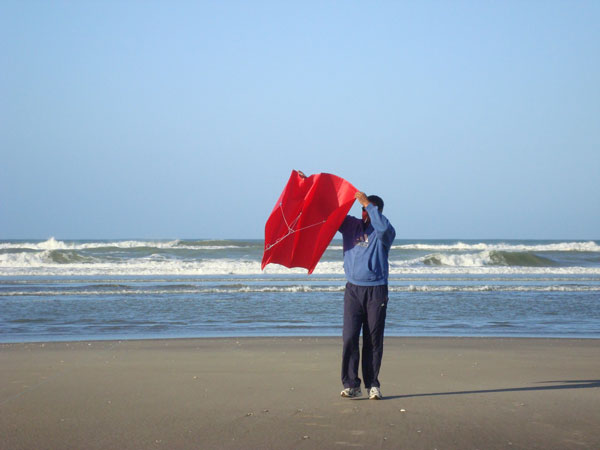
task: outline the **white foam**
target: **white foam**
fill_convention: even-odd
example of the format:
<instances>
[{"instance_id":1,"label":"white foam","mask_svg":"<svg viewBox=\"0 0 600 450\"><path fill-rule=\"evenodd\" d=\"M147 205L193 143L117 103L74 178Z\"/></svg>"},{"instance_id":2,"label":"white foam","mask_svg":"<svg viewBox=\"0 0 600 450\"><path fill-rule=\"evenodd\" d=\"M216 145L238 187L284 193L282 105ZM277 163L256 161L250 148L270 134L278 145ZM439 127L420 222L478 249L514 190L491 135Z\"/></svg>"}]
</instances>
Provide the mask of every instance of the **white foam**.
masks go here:
<instances>
[{"instance_id":1,"label":"white foam","mask_svg":"<svg viewBox=\"0 0 600 450\"><path fill-rule=\"evenodd\" d=\"M488 266L492 263L491 257L489 251L484 251L479 253L456 254L448 254L438 253L430 254L417 258L406 260L393 260L389 262L390 266L390 271L394 269L398 270L403 267L421 266L426 265L430 271L436 271L436 267L446 266L447 267L464 267L468 268ZM428 261L432 264L427 264Z\"/></svg>"},{"instance_id":2,"label":"white foam","mask_svg":"<svg viewBox=\"0 0 600 450\"><path fill-rule=\"evenodd\" d=\"M79 243L60 241L52 237L45 241L36 243L31 242L17 243L8 242L0 243L0 250L16 250L20 249L25 250L79 250L109 248L129 249L142 248L173 249L204 250L222 250L240 248L244 248L248 246L227 244L228 245L182 245L180 240L162 241L147 241L133 240Z\"/></svg>"},{"instance_id":3,"label":"white foam","mask_svg":"<svg viewBox=\"0 0 600 450\"><path fill-rule=\"evenodd\" d=\"M39 296L47 297L58 296L130 296L198 294L224 294L247 293L308 293L331 292L343 292L345 288L344 283L333 286L325 286L304 284L300 285L280 286L250 286L252 285L225 287L185 287L169 289L118 289L105 289L101 290L89 289L50 290L0 291L0 297ZM437 285L433 286L425 285L390 285L389 292L421 292L425 293L434 292L600 292L600 285L586 285L543 285L517 285L513 286L501 285L462 286L450 285Z\"/></svg>"},{"instance_id":4,"label":"white foam","mask_svg":"<svg viewBox=\"0 0 600 450\"><path fill-rule=\"evenodd\" d=\"M25 269L28 267L33 268L45 266L52 261L49 258L49 251L42 251L44 252L32 253L14 253L0 254L0 273L1 275L3 270L7 270L12 268L19 269Z\"/></svg>"},{"instance_id":5,"label":"white foam","mask_svg":"<svg viewBox=\"0 0 600 450\"><path fill-rule=\"evenodd\" d=\"M57 240L53 237L45 241L36 243L31 242L19 243L12 243L8 242L0 243L0 250L7 249L44 250L77 250L101 248L119 248L128 249L150 247L165 249L174 248L180 242L179 240L167 241L140 241L134 240L122 241L100 242L82 243L68 242Z\"/></svg>"},{"instance_id":6,"label":"white foam","mask_svg":"<svg viewBox=\"0 0 600 450\"><path fill-rule=\"evenodd\" d=\"M427 266L423 267L415 266L411 267L409 266L395 265L389 271L390 275L413 275L417 276L428 275L496 275L513 275L517 276L524 275L560 275L564 276L571 275L583 275L596 276L600 275L600 268L580 267L538 267L512 266L481 266L461 267L439 266Z\"/></svg>"},{"instance_id":7,"label":"white foam","mask_svg":"<svg viewBox=\"0 0 600 450\"><path fill-rule=\"evenodd\" d=\"M482 267L491 264L490 251L484 251L476 254L442 254L440 253L426 257L429 258L434 258L440 262L443 266L464 267Z\"/></svg>"},{"instance_id":8,"label":"white foam","mask_svg":"<svg viewBox=\"0 0 600 450\"><path fill-rule=\"evenodd\" d=\"M389 290L393 292L493 292L582 292L593 292L600 291L600 285L583 286L573 285L563 285L537 286L533 285L521 286L492 286L488 285L476 286L429 286L425 285L421 286L409 285L411 286L390 286Z\"/></svg>"},{"instance_id":9,"label":"white foam","mask_svg":"<svg viewBox=\"0 0 600 450\"><path fill-rule=\"evenodd\" d=\"M81 243L60 241L52 237L42 242L0 242L0 250L22 249L31 250L75 250L105 248L113 248L132 249L136 248L183 249L190 249L197 250L201 249L214 250L244 248L248 245L240 245L228 244L186 245L180 240L165 241L161 240L123 240L100 242L85 242ZM395 245L391 248L395 250L415 250L439 252L448 251L501 251L524 252L600 252L600 245L593 241L585 242L565 242L532 245L501 243L495 244L478 243L470 244L459 242L452 244L435 244L421 243ZM343 250L343 246L335 244L330 244L327 249L333 251Z\"/></svg>"},{"instance_id":10,"label":"white foam","mask_svg":"<svg viewBox=\"0 0 600 450\"><path fill-rule=\"evenodd\" d=\"M191 260L185 261L162 258L156 255L145 258L130 259L123 262L110 263L106 262L95 262L60 264L51 262L47 251L38 253L18 253L0 254L0 276L139 276L162 275L170 276L241 275L306 275L308 270L300 268L291 269L275 264L270 264L261 272L260 262L255 260L229 259ZM494 266L484 265L482 261L473 260L453 261L462 264L458 266L444 265L440 266L417 264L409 264L405 261L390 261L390 275L542 275L600 275L600 267L550 267ZM343 261L323 261L318 264L313 273L317 275L344 275Z\"/></svg>"},{"instance_id":11,"label":"white foam","mask_svg":"<svg viewBox=\"0 0 600 450\"><path fill-rule=\"evenodd\" d=\"M510 244L506 243L490 244L483 243L471 244L460 242L453 244L414 244L394 245L391 249L402 250L445 251L498 251L521 252L600 252L600 245L591 240L587 242L566 242L547 244L528 245L520 244Z\"/></svg>"}]
</instances>

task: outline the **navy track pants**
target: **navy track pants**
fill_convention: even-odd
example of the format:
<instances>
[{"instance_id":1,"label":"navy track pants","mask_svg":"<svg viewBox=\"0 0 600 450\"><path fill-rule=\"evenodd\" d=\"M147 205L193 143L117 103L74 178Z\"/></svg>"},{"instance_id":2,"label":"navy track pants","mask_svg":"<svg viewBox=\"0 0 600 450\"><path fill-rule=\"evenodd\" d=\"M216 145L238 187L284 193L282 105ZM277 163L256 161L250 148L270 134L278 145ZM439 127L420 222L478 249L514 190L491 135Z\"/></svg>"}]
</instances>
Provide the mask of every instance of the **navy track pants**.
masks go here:
<instances>
[{"instance_id":1,"label":"navy track pants","mask_svg":"<svg viewBox=\"0 0 600 450\"><path fill-rule=\"evenodd\" d=\"M358 375L358 370L360 357L359 348L359 338L362 327L363 335L362 362L362 374L366 388L375 387L380 387L378 376L382 360L383 348L384 330L388 299L388 284L375 286L358 286L348 282L345 289L344 299L343 344L341 379L345 388L356 388L361 386L361 380Z\"/></svg>"}]
</instances>

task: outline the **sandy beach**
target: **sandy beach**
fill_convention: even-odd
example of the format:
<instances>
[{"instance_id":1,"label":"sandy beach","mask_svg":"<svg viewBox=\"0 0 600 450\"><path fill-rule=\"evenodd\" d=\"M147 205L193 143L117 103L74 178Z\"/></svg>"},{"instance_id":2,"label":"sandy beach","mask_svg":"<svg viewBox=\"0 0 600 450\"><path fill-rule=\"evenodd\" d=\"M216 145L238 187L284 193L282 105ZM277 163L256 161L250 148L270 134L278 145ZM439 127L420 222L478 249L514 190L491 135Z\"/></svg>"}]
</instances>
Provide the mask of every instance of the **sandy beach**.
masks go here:
<instances>
[{"instance_id":1,"label":"sandy beach","mask_svg":"<svg viewBox=\"0 0 600 450\"><path fill-rule=\"evenodd\" d=\"M587 449L600 448L600 346L597 340L472 338L387 338L380 378L384 400L342 399L339 379L341 344L339 338L241 338L0 344L0 448L5 449L206 449L215 448L238 449L388 448L393 449Z\"/></svg>"}]
</instances>

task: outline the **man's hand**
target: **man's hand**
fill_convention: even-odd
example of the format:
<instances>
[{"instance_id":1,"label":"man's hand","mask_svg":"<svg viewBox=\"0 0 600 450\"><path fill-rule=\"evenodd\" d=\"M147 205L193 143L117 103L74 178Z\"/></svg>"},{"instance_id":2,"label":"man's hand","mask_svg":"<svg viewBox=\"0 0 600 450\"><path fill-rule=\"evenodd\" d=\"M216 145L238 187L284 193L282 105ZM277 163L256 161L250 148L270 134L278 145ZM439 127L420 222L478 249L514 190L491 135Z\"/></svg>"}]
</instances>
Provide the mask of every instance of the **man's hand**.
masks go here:
<instances>
[{"instance_id":1,"label":"man's hand","mask_svg":"<svg viewBox=\"0 0 600 450\"><path fill-rule=\"evenodd\" d=\"M299 170L297 171L300 177L303 178L307 178L305 174L301 171Z\"/></svg>"},{"instance_id":2,"label":"man's hand","mask_svg":"<svg viewBox=\"0 0 600 450\"><path fill-rule=\"evenodd\" d=\"M355 198L358 200L362 207L366 207L370 202L364 192L356 192L355 194Z\"/></svg>"}]
</instances>

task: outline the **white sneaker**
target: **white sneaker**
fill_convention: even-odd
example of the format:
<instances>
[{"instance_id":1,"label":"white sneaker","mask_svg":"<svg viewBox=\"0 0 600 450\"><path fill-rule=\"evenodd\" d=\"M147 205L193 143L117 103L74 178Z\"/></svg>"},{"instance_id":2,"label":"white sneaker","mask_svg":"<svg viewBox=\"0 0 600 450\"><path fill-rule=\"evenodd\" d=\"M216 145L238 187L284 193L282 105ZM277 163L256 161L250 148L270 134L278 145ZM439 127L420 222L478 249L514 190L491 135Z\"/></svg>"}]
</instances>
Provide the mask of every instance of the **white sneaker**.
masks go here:
<instances>
[{"instance_id":1,"label":"white sneaker","mask_svg":"<svg viewBox=\"0 0 600 450\"><path fill-rule=\"evenodd\" d=\"M362 392L360 388L360 387L356 388L345 388L342 392L341 390L341 395L342 397L351 398L361 397L362 396Z\"/></svg>"},{"instance_id":2,"label":"white sneaker","mask_svg":"<svg viewBox=\"0 0 600 450\"><path fill-rule=\"evenodd\" d=\"M371 387L369 393L369 399L374 400L380 400L382 399L382 395L379 387Z\"/></svg>"}]
</instances>

